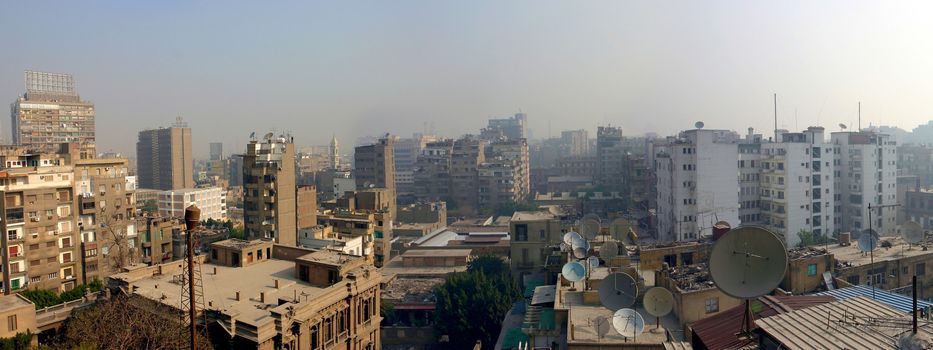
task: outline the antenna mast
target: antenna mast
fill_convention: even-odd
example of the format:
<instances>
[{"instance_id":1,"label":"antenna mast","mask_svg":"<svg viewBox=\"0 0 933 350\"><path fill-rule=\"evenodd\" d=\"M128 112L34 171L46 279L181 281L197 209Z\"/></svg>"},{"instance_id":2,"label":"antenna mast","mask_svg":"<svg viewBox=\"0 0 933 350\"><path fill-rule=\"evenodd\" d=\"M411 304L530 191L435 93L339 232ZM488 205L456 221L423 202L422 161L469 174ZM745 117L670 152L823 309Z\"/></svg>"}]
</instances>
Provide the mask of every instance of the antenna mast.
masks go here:
<instances>
[{"instance_id":1,"label":"antenna mast","mask_svg":"<svg viewBox=\"0 0 933 350\"><path fill-rule=\"evenodd\" d=\"M861 104L859 100L858 105L858 130L856 131L861 131Z\"/></svg>"},{"instance_id":2,"label":"antenna mast","mask_svg":"<svg viewBox=\"0 0 933 350\"><path fill-rule=\"evenodd\" d=\"M774 98L774 142L780 142L779 139L778 131L777 112L777 104L776 93L773 94Z\"/></svg>"}]
</instances>

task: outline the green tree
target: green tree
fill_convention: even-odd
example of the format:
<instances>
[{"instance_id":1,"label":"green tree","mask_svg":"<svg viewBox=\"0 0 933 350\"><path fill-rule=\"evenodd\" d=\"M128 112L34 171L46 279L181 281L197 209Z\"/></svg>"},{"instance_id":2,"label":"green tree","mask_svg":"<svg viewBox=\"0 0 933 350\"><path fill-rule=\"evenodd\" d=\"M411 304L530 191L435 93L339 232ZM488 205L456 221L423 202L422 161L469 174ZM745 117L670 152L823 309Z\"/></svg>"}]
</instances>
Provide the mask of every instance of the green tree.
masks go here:
<instances>
[{"instance_id":1,"label":"green tree","mask_svg":"<svg viewBox=\"0 0 933 350\"><path fill-rule=\"evenodd\" d=\"M28 331L24 333L17 333L14 337L8 338L0 338L0 350L27 350L32 348L31 343L33 336L31 332Z\"/></svg>"},{"instance_id":2,"label":"green tree","mask_svg":"<svg viewBox=\"0 0 933 350\"><path fill-rule=\"evenodd\" d=\"M493 212L495 215L504 216L511 216L514 212L519 211L533 211L539 208L537 205L531 203L525 202L516 202L510 201L508 202L502 203L496 206Z\"/></svg>"},{"instance_id":3,"label":"green tree","mask_svg":"<svg viewBox=\"0 0 933 350\"><path fill-rule=\"evenodd\" d=\"M28 290L20 292L19 294L34 303L37 309L42 309L51 306L55 305L60 304L60 300L58 296L53 292L49 290L44 290L36 289L34 290Z\"/></svg>"},{"instance_id":4,"label":"green tree","mask_svg":"<svg viewBox=\"0 0 933 350\"><path fill-rule=\"evenodd\" d=\"M227 238L246 239L245 230L242 228L232 227L234 228L228 229L229 234Z\"/></svg>"},{"instance_id":5,"label":"green tree","mask_svg":"<svg viewBox=\"0 0 933 350\"><path fill-rule=\"evenodd\" d=\"M493 348L501 328L501 323L506 314L511 310L513 303L521 297L518 287L512 278L509 268L501 258L485 254L474 259L466 272L456 273L448 276L445 283L435 288L436 303L435 318L435 329L438 335L447 335L450 339L451 347L455 349L471 349L477 340L481 340L485 348Z\"/></svg>"},{"instance_id":6,"label":"green tree","mask_svg":"<svg viewBox=\"0 0 933 350\"><path fill-rule=\"evenodd\" d=\"M829 239L827 236L816 234L810 231L801 229L797 234L800 239L796 247L804 247L816 245L821 245L829 243Z\"/></svg>"},{"instance_id":7,"label":"green tree","mask_svg":"<svg viewBox=\"0 0 933 350\"><path fill-rule=\"evenodd\" d=\"M390 325L394 324L398 321L397 316L394 305L391 301L385 300L383 299L381 302L380 310L383 321L383 325Z\"/></svg>"}]
</instances>

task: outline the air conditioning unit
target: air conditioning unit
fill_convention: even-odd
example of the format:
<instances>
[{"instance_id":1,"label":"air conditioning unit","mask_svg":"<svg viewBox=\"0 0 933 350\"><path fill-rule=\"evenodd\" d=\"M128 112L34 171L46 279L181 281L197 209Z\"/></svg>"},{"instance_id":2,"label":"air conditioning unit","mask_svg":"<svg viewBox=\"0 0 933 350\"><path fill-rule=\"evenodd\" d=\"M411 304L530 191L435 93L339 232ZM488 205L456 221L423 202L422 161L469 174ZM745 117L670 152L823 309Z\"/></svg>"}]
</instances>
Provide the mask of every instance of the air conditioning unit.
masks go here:
<instances>
[{"instance_id":1,"label":"air conditioning unit","mask_svg":"<svg viewBox=\"0 0 933 350\"><path fill-rule=\"evenodd\" d=\"M33 222L39 222L39 217L32 217L29 219Z\"/></svg>"}]
</instances>

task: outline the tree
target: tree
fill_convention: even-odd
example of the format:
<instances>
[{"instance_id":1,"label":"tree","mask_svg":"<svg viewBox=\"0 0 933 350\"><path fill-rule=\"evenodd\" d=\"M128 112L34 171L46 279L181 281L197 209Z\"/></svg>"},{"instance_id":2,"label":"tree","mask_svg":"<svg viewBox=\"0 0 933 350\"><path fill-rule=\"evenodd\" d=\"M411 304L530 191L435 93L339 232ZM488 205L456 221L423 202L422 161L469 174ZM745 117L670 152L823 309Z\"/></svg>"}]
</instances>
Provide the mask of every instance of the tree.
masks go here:
<instances>
[{"instance_id":1,"label":"tree","mask_svg":"<svg viewBox=\"0 0 933 350\"><path fill-rule=\"evenodd\" d=\"M531 203L525 202L518 202L510 201L497 205L493 212L495 215L504 216L511 216L514 212L519 211L531 211L538 210L538 206Z\"/></svg>"},{"instance_id":2,"label":"tree","mask_svg":"<svg viewBox=\"0 0 933 350\"><path fill-rule=\"evenodd\" d=\"M391 301L385 300L381 301L380 311L383 321L383 325L394 325L397 321L397 316L394 305Z\"/></svg>"},{"instance_id":3,"label":"tree","mask_svg":"<svg viewBox=\"0 0 933 350\"><path fill-rule=\"evenodd\" d=\"M140 209L143 212L149 214L158 214L158 206L156 200L154 200L150 199L150 200L145 201L143 205Z\"/></svg>"},{"instance_id":4,"label":"tree","mask_svg":"<svg viewBox=\"0 0 933 350\"><path fill-rule=\"evenodd\" d=\"M830 239L826 236L812 233L811 231L801 229L797 234L800 239L796 247L804 247L816 245L821 245L829 243Z\"/></svg>"},{"instance_id":5,"label":"tree","mask_svg":"<svg viewBox=\"0 0 933 350\"><path fill-rule=\"evenodd\" d=\"M443 284L435 288L436 303L435 318L435 329L438 336L447 335L454 349L471 349L477 340L481 340L485 348L492 348L496 342L504 316L511 310L513 303L521 297L518 287L511 275L509 268L501 258L485 254L474 259L466 272L450 274Z\"/></svg>"},{"instance_id":6,"label":"tree","mask_svg":"<svg viewBox=\"0 0 933 350\"><path fill-rule=\"evenodd\" d=\"M31 343L33 336L31 332L28 331L24 333L17 333L14 337L8 338L0 338L0 350L27 350L32 348Z\"/></svg>"},{"instance_id":7,"label":"tree","mask_svg":"<svg viewBox=\"0 0 933 350\"><path fill-rule=\"evenodd\" d=\"M102 302L92 307L76 310L65 325L65 329L60 341L61 348L84 348L108 350L113 349L140 349L153 350L184 349L190 346L188 330L176 313L166 310L155 302L138 297L116 296L109 301ZM197 349L210 349L211 345L206 336L200 336Z\"/></svg>"},{"instance_id":8,"label":"tree","mask_svg":"<svg viewBox=\"0 0 933 350\"><path fill-rule=\"evenodd\" d=\"M31 300L35 305L36 309L42 309L51 306L56 305L60 303L58 295L53 292L49 290L39 289L33 290L28 290L20 292L19 294L27 299Z\"/></svg>"}]
</instances>

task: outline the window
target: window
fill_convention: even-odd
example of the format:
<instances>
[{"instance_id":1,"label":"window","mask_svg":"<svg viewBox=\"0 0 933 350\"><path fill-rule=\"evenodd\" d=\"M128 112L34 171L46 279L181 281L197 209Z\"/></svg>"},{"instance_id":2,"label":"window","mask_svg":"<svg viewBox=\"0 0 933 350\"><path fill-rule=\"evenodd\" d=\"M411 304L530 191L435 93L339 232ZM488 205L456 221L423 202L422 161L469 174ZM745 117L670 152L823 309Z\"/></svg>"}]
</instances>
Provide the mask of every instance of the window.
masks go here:
<instances>
[{"instance_id":1,"label":"window","mask_svg":"<svg viewBox=\"0 0 933 350\"><path fill-rule=\"evenodd\" d=\"M718 312L719 310L719 301L718 297L716 298L711 298L706 300L705 303L705 311L707 314L712 313Z\"/></svg>"},{"instance_id":2,"label":"window","mask_svg":"<svg viewBox=\"0 0 933 350\"><path fill-rule=\"evenodd\" d=\"M7 317L8 323L8 331L12 332L17 330L17 315L11 315Z\"/></svg>"},{"instance_id":3,"label":"window","mask_svg":"<svg viewBox=\"0 0 933 350\"><path fill-rule=\"evenodd\" d=\"M517 224L515 225L516 235L516 241L527 241L528 239L528 228L526 224Z\"/></svg>"},{"instance_id":4,"label":"window","mask_svg":"<svg viewBox=\"0 0 933 350\"><path fill-rule=\"evenodd\" d=\"M807 268L807 275L810 276L816 276L817 272L817 268L816 264L809 264Z\"/></svg>"},{"instance_id":5,"label":"window","mask_svg":"<svg viewBox=\"0 0 933 350\"><path fill-rule=\"evenodd\" d=\"M539 239L543 241L544 240L546 239L546 231L544 229L540 229L542 230L539 230Z\"/></svg>"},{"instance_id":6,"label":"window","mask_svg":"<svg viewBox=\"0 0 933 350\"><path fill-rule=\"evenodd\" d=\"M59 274L58 272L54 272L47 275L49 280L57 279Z\"/></svg>"},{"instance_id":7,"label":"window","mask_svg":"<svg viewBox=\"0 0 933 350\"><path fill-rule=\"evenodd\" d=\"M41 277L39 276L35 276L30 278L30 283L37 283L41 281Z\"/></svg>"},{"instance_id":8,"label":"window","mask_svg":"<svg viewBox=\"0 0 933 350\"><path fill-rule=\"evenodd\" d=\"M920 276L926 275L925 274L925 263L917 263L915 267L915 275Z\"/></svg>"}]
</instances>

